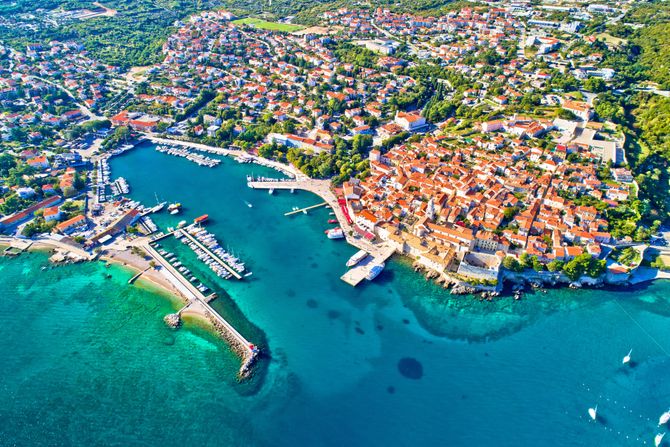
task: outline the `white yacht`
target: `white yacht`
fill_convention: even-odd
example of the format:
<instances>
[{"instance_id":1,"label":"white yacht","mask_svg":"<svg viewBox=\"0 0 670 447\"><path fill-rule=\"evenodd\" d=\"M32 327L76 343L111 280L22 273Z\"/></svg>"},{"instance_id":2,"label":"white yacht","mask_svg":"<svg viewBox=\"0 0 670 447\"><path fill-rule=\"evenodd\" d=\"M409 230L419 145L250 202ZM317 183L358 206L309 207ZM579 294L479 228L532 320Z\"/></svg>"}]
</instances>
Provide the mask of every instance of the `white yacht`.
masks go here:
<instances>
[{"instance_id":1,"label":"white yacht","mask_svg":"<svg viewBox=\"0 0 670 447\"><path fill-rule=\"evenodd\" d=\"M350 257L346 264L347 267L353 267L367 257L368 253L364 250L361 250L356 253Z\"/></svg>"}]
</instances>

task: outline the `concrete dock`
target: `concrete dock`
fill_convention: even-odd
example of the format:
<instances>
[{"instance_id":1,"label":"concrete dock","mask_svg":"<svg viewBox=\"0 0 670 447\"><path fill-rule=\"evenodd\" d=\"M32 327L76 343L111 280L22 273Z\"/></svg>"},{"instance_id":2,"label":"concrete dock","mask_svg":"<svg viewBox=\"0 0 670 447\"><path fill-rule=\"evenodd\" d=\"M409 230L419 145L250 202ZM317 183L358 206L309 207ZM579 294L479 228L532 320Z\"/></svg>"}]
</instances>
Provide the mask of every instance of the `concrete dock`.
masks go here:
<instances>
[{"instance_id":1,"label":"concrete dock","mask_svg":"<svg viewBox=\"0 0 670 447\"><path fill-rule=\"evenodd\" d=\"M386 246L372 254L370 254L360 263L346 272L341 278L345 282L355 287L366 278L373 266L387 261L393 254L395 250L391 247Z\"/></svg>"}]
</instances>

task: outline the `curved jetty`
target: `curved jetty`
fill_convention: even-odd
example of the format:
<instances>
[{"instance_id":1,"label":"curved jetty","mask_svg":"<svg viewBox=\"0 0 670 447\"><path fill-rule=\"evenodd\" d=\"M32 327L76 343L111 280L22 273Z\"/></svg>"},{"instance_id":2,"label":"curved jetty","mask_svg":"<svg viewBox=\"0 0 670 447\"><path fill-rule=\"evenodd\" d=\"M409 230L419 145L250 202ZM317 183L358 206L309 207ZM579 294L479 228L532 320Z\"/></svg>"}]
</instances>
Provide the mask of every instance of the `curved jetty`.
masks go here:
<instances>
[{"instance_id":1,"label":"curved jetty","mask_svg":"<svg viewBox=\"0 0 670 447\"><path fill-rule=\"evenodd\" d=\"M242 364L238 373L239 379L244 379L250 376L253 365L259 353L259 348L245 338L227 321L208 304L209 298L194 286L177 270L152 246L148 242L139 245L160 264L162 273L188 301L187 305L179 311L178 315L187 309L205 317L223 338L228 341L231 347L242 359ZM164 320L169 324L167 315Z\"/></svg>"}]
</instances>

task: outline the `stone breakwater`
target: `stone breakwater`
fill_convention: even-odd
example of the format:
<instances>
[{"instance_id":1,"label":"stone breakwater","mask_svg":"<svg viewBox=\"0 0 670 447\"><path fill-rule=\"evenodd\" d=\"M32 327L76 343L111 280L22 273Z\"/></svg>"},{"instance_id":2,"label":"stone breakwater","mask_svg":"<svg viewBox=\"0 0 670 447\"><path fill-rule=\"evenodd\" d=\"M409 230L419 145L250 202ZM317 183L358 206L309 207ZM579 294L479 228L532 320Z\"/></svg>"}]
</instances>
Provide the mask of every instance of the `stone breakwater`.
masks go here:
<instances>
[{"instance_id":1,"label":"stone breakwater","mask_svg":"<svg viewBox=\"0 0 670 447\"><path fill-rule=\"evenodd\" d=\"M216 331L222 338L228 342L234 352L242 358L242 364L238 373L238 379L243 380L249 378L253 371L253 366L258 355L258 351L256 348L252 349L247 346L242 345L239 339L232 334L229 329L224 326L212 313L205 309L204 314L205 318L212 324Z\"/></svg>"}]
</instances>

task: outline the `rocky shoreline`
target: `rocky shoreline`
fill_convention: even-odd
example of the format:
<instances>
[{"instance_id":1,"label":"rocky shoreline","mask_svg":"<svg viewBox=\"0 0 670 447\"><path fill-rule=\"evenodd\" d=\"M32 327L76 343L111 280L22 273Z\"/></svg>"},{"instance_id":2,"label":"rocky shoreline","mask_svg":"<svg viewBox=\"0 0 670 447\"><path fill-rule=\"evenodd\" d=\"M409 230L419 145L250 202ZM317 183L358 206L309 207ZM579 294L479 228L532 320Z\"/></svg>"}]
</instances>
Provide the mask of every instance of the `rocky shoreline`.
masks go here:
<instances>
[{"instance_id":1,"label":"rocky shoreline","mask_svg":"<svg viewBox=\"0 0 670 447\"><path fill-rule=\"evenodd\" d=\"M481 299L491 300L496 297L511 296L518 300L528 291L539 291L545 293L547 288L554 288L567 287L571 289L579 289L586 288L595 289L607 286L628 287L658 278L666 278L662 275L655 276L646 271L644 277L637 278L634 271L626 275L617 277L610 277L607 273L595 278L583 276L576 280L572 280L562 273L552 272L539 272L529 271L521 273L506 271L501 272L497 286L473 284L449 274L433 270L416 261L411 265L414 271L423 275L428 280L449 290L451 295L479 295ZM511 285L511 293L503 293L503 284Z\"/></svg>"}]
</instances>

